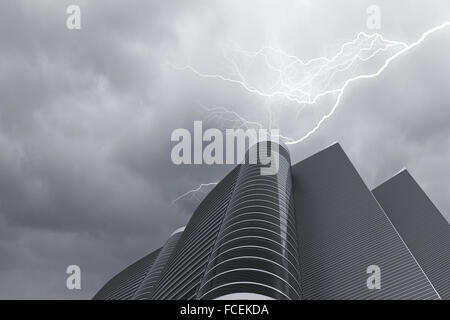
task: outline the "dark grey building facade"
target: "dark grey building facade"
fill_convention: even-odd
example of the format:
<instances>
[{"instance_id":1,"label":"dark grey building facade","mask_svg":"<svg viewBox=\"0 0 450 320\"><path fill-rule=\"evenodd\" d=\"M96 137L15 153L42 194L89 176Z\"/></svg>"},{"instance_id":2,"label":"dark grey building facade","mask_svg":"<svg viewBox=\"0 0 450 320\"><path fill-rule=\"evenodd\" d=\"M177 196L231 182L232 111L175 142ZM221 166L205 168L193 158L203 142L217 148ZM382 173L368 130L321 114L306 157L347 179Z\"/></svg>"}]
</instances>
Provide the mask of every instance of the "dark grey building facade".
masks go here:
<instances>
[{"instance_id":1,"label":"dark grey building facade","mask_svg":"<svg viewBox=\"0 0 450 320\"><path fill-rule=\"evenodd\" d=\"M133 299L134 295L151 268L160 251L160 248L135 262L115 276L106 284L100 289L94 297L94 299L103 300L129 300Z\"/></svg>"},{"instance_id":2,"label":"dark grey building facade","mask_svg":"<svg viewBox=\"0 0 450 320\"><path fill-rule=\"evenodd\" d=\"M95 295L94 299L269 299L293 300L310 299L433 299L448 298L449 244L444 241L433 256L424 256L419 245L409 245L408 227L397 227L398 220L390 218L391 211L397 211L400 221L408 208L398 207L388 201L405 201L399 196L380 200L368 189L340 146L336 144L292 166L287 148L279 147L279 169L274 175L261 175L261 163L241 164L234 168L202 201L186 226L171 235L164 246L136 262L113 278ZM379 268L380 288L370 288L367 280L372 276L368 270L372 266ZM442 224L437 239L449 239L449 224L434 217L434 224ZM257 147L264 151L271 151L271 144L261 143ZM437 268L440 258L446 263ZM437 210L430 213L442 217ZM421 218L427 219L426 211ZM420 243L420 234L415 240ZM385 212L384 203L389 207Z\"/></svg>"},{"instance_id":3,"label":"dark grey building facade","mask_svg":"<svg viewBox=\"0 0 450 320\"><path fill-rule=\"evenodd\" d=\"M339 145L335 144L292 167L295 191L295 204L299 242L303 293L305 299L436 299L438 296L412 255L381 207L363 181ZM378 266L381 271L381 289L368 290L366 283L368 277L367 268L372 265Z\"/></svg>"},{"instance_id":4,"label":"dark grey building facade","mask_svg":"<svg viewBox=\"0 0 450 320\"><path fill-rule=\"evenodd\" d=\"M412 253L442 299L450 300L450 224L438 210L413 178L408 171L404 170L372 191L373 193L407 244Z\"/></svg>"}]
</instances>

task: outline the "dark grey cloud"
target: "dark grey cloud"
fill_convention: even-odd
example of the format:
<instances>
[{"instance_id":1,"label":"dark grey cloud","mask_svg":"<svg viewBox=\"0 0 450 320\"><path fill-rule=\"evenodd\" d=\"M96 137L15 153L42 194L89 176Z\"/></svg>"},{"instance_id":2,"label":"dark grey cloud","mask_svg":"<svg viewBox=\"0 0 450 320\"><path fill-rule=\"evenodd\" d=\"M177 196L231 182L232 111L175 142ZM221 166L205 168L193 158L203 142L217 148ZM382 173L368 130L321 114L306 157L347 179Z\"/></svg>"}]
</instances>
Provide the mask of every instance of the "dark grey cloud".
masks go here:
<instances>
[{"instance_id":1,"label":"dark grey cloud","mask_svg":"<svg viewBox=\"0 0 450 320\"><path fill-rule=\"evenodd\" d=\"M197 202L184 200L171 207L170 202L179 195L203 182L217 181L231 168L226 166L174 166L170 159L170 133L177 128L192 128L192 121L203 117L199 103L212 107L223 106L237 110L250 119L258 120L267 101L246 93L242 88L219 81L201 79L191 73L174 70L169 64L182 65L189 62L206 71L220 71L223 67L222 50L224 45L236 43L247 49L255 50L269 43L306 59L333 52L345 40L352 39L358 31L365 30L365 10L371 1L337 3L333 1L191 1L187 3L176 1L6 1L0 4L0 298L90 298L110 276L133 261L161 245L172 230L186 223ZM448 180L443 178L450 169L449 109L448 77L450 29L434 35L421 46L398 60L380 77L352 85L346 93L338 110L307 142L294 146L291 151L294 162L339 140L371 188L407 166L442 212L449 213ZM382 34L389 38L413 41L424 30L450 18L450 6L444 1L422 1L412 5L407 1L379 1L382 11ZM68 31L65 26L65 10L68 4L80 4L82 11L82 31ZM65 267L77 263L82 269L82 290L76 293L65 288Z\"/></svg>"}]
</instances>

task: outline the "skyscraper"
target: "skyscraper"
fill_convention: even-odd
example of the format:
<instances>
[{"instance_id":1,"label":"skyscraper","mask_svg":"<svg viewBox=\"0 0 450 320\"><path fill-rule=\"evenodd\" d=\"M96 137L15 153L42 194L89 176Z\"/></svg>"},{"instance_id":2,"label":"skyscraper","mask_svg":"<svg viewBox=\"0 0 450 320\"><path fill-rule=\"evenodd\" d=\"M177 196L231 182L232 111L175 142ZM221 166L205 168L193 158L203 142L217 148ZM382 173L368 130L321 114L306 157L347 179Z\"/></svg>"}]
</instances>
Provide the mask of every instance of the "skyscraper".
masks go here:
<instances>
[{"instance_id":1,"label":"skyscraper","mask_svg":"<svg viewBox=\"0 0 450 320\"><path fill-rule=\"evenodd\" d=\"M450 300L450 226L448 222L433 204L406 169L399 173L373 190L373 193L386 212L392 222L404 240L442 299Z\"/></svg>"},{"instance_id":2,"label":"skyscraper","mask_svg":"<svg viewBox=\"0 0 450 320\"><path fill-rule=\"evenodd\" d=\"M126 268L114 277L100 289L94 297L94 299L103 300L133 300L134 294L141 284L159 253L161 249L158 249L142 258Z\"/></svg>"},{"instance_id":3,"label":"skyscraper","mask_svg":"<svg viewBox=\"0 0 450 320\"><path fill-rule=\"evenodd\" d=\"M297 164L292 167L294 181L296 217L299 240L302 281L302 286L305 299L433 299L438 297L418 264L374 197L365 184L342 149L337 143L326 149ZM367 268L373 265L381 269L381 290L368 290L366 283L368 277Z\"/></svg>"},{"instance_id":4,"label":"skyscraper","mask_svg":"<svg viewBox=\"0 0 450 320\"><path fill-rule=\"evenodd\" d=\"M289 152L281 145L279 149L279 169L274 175L260 175L261 163L238 165L208 194L195 211L187 226L172 235L163 247L143 258L124 270L111 280L95 295L94 299L284 299L288 300L307 299L439 299L439 295L403 238L361 178L339 145L335 144L291 167ZM380 287L372 288L368 284L373 266L380 272ZM271 144L261 143L257 147L270 152ZM446 258L444 253L437 258Z\"/></svg>"}]
</instances>

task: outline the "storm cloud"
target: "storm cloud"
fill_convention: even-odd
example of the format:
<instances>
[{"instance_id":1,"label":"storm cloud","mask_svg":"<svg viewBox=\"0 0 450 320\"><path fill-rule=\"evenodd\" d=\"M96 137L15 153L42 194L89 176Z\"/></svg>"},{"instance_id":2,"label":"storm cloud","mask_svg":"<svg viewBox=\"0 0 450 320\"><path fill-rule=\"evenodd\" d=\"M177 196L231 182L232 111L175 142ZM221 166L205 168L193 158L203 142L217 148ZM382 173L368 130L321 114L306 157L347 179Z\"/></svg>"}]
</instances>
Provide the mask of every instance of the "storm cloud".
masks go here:
<instances>
[{"instance_id":1,"label":"storm cloud","mask_svg":"<svg viewBox=\"0 0 450 320\"><path fill-rule=\"evenodd\" d=\"M231 166L174 166L170 158L172 130L179 128L192 128L193 120L203 120L200 104L212 107L223 106L240 112L250 120L260 117L259 107L267 102L235 85L215 79L203 79L191 72L177 70L173 65L192 64L205 71L216 72L223 61L223 46L232 43L253 51L270 43L305 59L333 53L343 42L353 39L359 31L366 31L367 8L371 1L278 1L93 1L5 0L0 5L0 298L90 298L114 273L163 244L170 232L187 222L197 202L188 200L169 205L177 196L201 183L220 180ZM350 85L334 115L310 138L290 149L294 163L335 142L340 142L370 188L374 187L406 166L440 210L448 216L450 209L448 193L450 189L450 92L447 87L450 82L450 27L431 36L421 45L398 59L381 76ZM450 4L446 1L418 1L411 5L409 1L378 1L382 14L382 33L386 38L410 42L415 40L426 30L450 19ZM82 272L82 291L68 291L65 286L67 265L78 264ZM82 30L66 29L66 7L71 4L79 4L82 14Z\"/></svg>"}]
</instances>

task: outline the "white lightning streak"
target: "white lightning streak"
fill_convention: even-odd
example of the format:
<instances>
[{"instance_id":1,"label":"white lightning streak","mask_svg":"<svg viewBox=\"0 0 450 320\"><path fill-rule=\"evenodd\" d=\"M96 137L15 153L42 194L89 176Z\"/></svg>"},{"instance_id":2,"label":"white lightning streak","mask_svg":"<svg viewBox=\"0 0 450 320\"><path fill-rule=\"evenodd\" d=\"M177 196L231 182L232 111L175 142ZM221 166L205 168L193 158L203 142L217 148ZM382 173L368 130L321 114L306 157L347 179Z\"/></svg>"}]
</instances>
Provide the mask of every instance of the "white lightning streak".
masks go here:
<instances>
[{"instance_id":1,"label":"white lightning streak","mask_svg":"<svg viewBox=\"0 0 450 320\"><path fill-rule=\"evenodd\" d=\"M279 96L301 105L314 105L320 98L336 93L336 100L330 111L319 120L315 126L304 135L297 139L280 135L285 141L285 145L292 145L302 142L316 132L326 120L332 116L338 107L347 87L353 82L377 77L396 59L422 43L430 35L450 25L450 20L439 25L424 32L419 39L410 44L398 41L387 40L377 33L369 35L361 31L354 40L343 44L338 52L332 58L320 57L305 61L295 56L287 54L280 49L267 46L255 52L239 49L240 53L248 57L262 56L269 68L279 74L279 78L273 87L281 83L284 90L276 89L269 92L260 89L247 83L244 76L235 61L225 56L232 66L239 79L232 78L219 74L208 74L200 72L190 65L180 67L171 66L179 70L188 70L203 78L219 79L231 83L239 85L249 92L267 98ZM311 88L308 92L302 89L306 86L312 87L313 81L324 74L326 78L325 89L335 74L349 69L355 61L368 61L379 53L395 47L401 47L401 49L388 58L376 72L355 76L346 80L340 88L329 89L315 94ZM310 67L317 63L321 66L314 72L308 74L302 82L290 84L286 83L294 66L298 64L304 67ZM228 114L233 115L242 126L252 125L262 129L262 124L247 120L236 112L223 107L209 108L205 107L212 117ZM344 55L347 48L357 44L362 39L371 40L369 48L361 48L351 57L339 63L335 64ZM293 61L279 69L270 62L266 51L277 53ZM198 187L183 194L174 200L172 204L192 194L199 192L203 193L202 188L215 185L219 182L203 183ZM381 40L385 46L377 49L367 57L363 57L362 54L374 48L377 40ZM230 121L234 120L224 119Z\"/></svg>"},{"instance_id":2,"label":"white lightning streak","mask_svg":"<svg viewBox=\"0 0 450 320\"><path fill-rule=\"evenodd\" d=\"M374 78L380 75L394 60L423 42L429 35L450 25L450 20L423 33L418 40L410 44L404 42L388 40L378 33L369 35L361 31L354 40L344 43L336 54L332 58L320 57L305 61L295 56L287 54L280 49L267 46L255 52L247 51L240 49L240 53L250 57L262 56L265 60L267 66L273 71L278 72L279 77L274 86L278 84L282 87L271 91L263 90L249 84L236 62L225 56L232 66L238 78L229 77L219 74L209 74L203 73L189 65L175 69L182 70L189 70L200 77L218 79L231 83L239 85L249 92L267 98L279 96L300 105L315 105L320 98L334 94L336 95L336 99L330 111L321 118L313 128L300 138L284 137L287 145L296 144L305 140L319 129L325 120L331 117L340 104L343 94L350 84L359 80ZM378 53L386 51L391 48L400 48L397 52L390 56L378 70L372 73L359 75L347 79L340 87L327 89L331 80L337 73L348 70L355 61L367 61L375 57ZM287 84L292 68L297 64L307 68L319 63L319 68L313 72L308 72L300 83L292 82ZM270 62L266 51L275 52L293 61L281 68L277 68ZM342 62L338 61L346 55L346 49L356 45L362 40L370 40L370 47L360 47L357 52ZM315 81L322 76L326 78L321 89ZM375 48L377 40L381 42L384 46L380 48ZM363 58L362 54L374 50L369 56ZM237 113L233 112L237 119L243 120ZM310 88L305 92L304 87ZM230 114L232 111L227 110Z\"/></svg>"},{"instance_id":3,"label":"white lightning streak","mask_svg":"<svg viewBox=\"0 0 450 320\"><path fill-rule=\"evenodd\" d=\"M322 119L317 123L315 127L302 137L296 140L286 142L287 145L294 144L301 142L306 139L311 135L317 130L318 130L324 121L333 115L339 104L346 88L350 84L358 80L367 79L373 78L378 76L388 67L391 62L406 52L419 45L431 34L446 27L450 25L450 20L425 32L422 35L418 40L412 43L389 58L385 62L381 68L377 72L370 74L357 76L353 78L347 80L344 84L339 93L336 101L333 107L329 113L322 117Z\"/></svg>"},{"instance_id":4,"label":"white lightning streak","mask_svg":"<svg viewBox=\"0 0 450 320\"><path fill-rule=\"evenodd\" d=\"M237 84L241 86L247 91L265 98L271 98L280 96L292 102L299 104L314 104L322 97L335 93L339 93L340 89L326 90L315 95L312 89L307 92L302 89L303 86L312 86L314 80L325 73L331 74L331 78L336 72L340 72L348 69L357 60L366 61L372 58L381 52L393 47L400 46L405 47L406 43L386 40L380 35L375 33L371 35L361 32L357 36L354 40L343 44L337 54L331 58L321 57L304 62L300 59L294 56L285 53L279 49L275 49L271 47L266 47L256 52L252 52L239 50L240 53L248 56L255 57L259 55L263 56L269 68L279 73L279 79L276 84L281 81L282 88L267 92L249 84L246 80L235 61L229 58L225 54L225 59L229 62L239 79L229 77L219 74L208 74L200 72L192 66L188 65L180 68L174 67L179 70L189 70L200 77L218 79L231 83ZM293 72L292 68L297 67L296 64L300 64L302 68L311 66L315 63L320 63L320 67L313 73L309 76L305 76L305 80L300 83L287 84L285 77L289 78L289 74ZM264 52L266 49L280 54L285 57L289 58L293 61L282 68L277 68L268 61L268 57ZM350 58L341 63L335 64L345 53L345 49L358 43L361 39L366 40L371 40L369 48L361 48ZM374 48L375 44L377 40L381 40L385 47L374 51L371 55L365 58L361 57L361 54ZM340 71L339 67L348 66Z\"/></svg>"},{"instance_id":5,"label":"white lightning streak","mask_svg":"<svg viewBox=\"0 0 450 320\"><path fill-rule=\"evenodd\" d=\"M260 129L264 128L263 124L255 121L251 121L246 119L236 112L225 107L219 107L209 108L201 104L200 104L206 111L209 115L206 119L211 119L217 117L224 121L237 122L241 124L233 128L240 128L244 127L248 128L254 126ZM294 139L280 134L276 135L269 133L273 137L283 139L286 141L293 141ZM235 120L226 119L224 115L229 114L236 118Z\"/></svg>"},{"instance_id":6,"label":"white lightning streak","mask_svg":"<svg viewBox=\"0 0 450 320\"><path fill-rule=\"evenodd\" d=\"M175 204L176 202L189 196L193 194L195 195L198 192L202 192L202 191L203 188L214 186L218 184L218 182L212 182L208 183L200 184L200 186L194 189L188 191L184 193L175 199L171 202L171 206ZM208 192L203 192L204 193L206 194Z\"/></svg>"}]
</instances>

